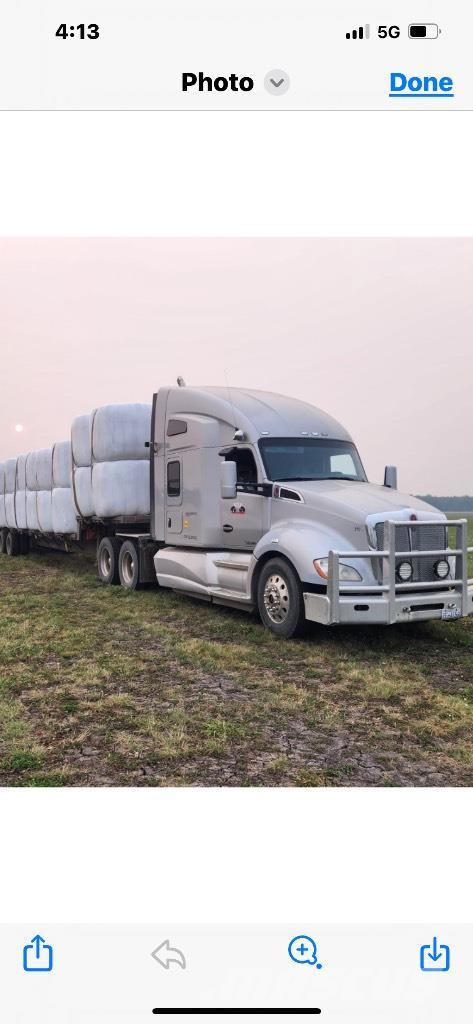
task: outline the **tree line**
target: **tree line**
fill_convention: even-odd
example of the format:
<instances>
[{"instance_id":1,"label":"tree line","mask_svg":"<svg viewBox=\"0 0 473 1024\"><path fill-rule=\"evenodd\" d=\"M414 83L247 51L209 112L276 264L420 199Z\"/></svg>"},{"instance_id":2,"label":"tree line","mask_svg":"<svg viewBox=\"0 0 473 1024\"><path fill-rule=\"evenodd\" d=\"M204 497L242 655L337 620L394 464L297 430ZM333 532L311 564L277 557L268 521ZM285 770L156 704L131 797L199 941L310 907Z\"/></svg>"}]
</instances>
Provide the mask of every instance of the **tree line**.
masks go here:
<instances>
[{"instance_id":1,"label":"tree line","mask_svg":"<svg viewBox=\"0 0 473 1024\"><path fill-rule=\"evenodd\" d=\"M417 496L422 500L436 507L445 512L466 512L473 511L473 496L464 495L462 496L436 496L429 494L427 495Z\"/></svg>"}]
</instances>

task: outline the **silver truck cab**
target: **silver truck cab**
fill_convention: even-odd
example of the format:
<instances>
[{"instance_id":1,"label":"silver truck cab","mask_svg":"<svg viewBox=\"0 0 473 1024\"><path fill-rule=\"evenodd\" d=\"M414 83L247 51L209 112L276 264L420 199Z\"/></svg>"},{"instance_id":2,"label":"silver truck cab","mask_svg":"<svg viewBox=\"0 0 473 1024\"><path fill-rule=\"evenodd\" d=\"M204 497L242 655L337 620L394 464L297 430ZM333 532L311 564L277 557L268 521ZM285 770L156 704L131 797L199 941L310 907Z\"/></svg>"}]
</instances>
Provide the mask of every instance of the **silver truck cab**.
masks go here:
<instances>
[{"instance_id":1,"label":"silver truck cab","mask_svg":"<svg viewBox=\"0 0 473 1024\"><path fill-rule=\"evenodd\" d=\"M327 625L338 623L385 624L432 619L452 619L473 613L473 580L467 580L467 520L448 521L441 511L395 488L395 471L388 467L383 485L369 483L353 440L344 427L325 412L306 403L273 393L243 389L178 387L160 389L153 401L151 450L151 534L158 547L154 560L158 584L214 602L258 610L265 625L281 636L292 636L306 619Z\"/></svg>"}]
</instances>

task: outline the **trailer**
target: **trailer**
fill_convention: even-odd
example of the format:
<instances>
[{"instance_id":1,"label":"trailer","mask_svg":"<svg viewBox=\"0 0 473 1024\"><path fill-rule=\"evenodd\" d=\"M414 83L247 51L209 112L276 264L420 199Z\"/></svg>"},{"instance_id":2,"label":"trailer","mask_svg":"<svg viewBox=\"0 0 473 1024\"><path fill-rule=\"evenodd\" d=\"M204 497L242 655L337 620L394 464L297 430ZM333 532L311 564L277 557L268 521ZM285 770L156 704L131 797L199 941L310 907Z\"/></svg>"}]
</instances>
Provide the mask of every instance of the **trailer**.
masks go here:
<instances>
[{"instance_id":1,"label":"trailer","mask_svg":"<svg viewBox=\"0 0 473 1024\"><path fill-rule=\"evenodd\" d=\"M223 387L186 387L180 379L180 386L159 388L150 405L108 405L73 420L70 440L0 464L0 550L8 555L25 554L33 546L72 548L96 545L98 574L103 584L120 584L129 590L153 583L208 602L258 611L265 626L281 637L295 636L306 620L326 625L345 623L385 625L434 619L451 620L473 614L473 580L468 578L467 519L448 520L438 509L397 489L397 471L387 465L383 485L369 483L353 439L344 427L325 412L302 401L267 392Z\"/></svg>"}]
</instances>

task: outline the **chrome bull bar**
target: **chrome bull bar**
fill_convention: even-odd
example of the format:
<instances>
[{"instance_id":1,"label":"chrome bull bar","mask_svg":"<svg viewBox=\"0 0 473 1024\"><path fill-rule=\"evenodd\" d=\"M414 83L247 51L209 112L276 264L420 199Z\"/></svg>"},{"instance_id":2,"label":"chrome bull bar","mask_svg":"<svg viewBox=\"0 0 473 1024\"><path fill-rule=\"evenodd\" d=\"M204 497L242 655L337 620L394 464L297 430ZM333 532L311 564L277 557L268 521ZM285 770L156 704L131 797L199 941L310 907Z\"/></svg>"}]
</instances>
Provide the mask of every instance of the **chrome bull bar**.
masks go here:
<instances>
[{"instance_id":1,"label":"chrome bull bar","mask_svg":"<svg viewBox=\"0 0 473 1024\"><path fill-rule=\"evenodd\" d=\"M340 598L346 595L355 596L363 595L379 596L386 595L387 607L387 621L392 624L398 620L398 603L400 598L408 598L409 594L425 591L443 590L458 596L461 617L469 614L469 603L473 579L468 579L468 556L473 553L473 547L468 547L468 521L464 519L442 521L436 520L416 520L416 529L441 525L456 530L456 546L452 548L402 551L396 549L396 528L406 527L406 522L401 520L386 520L384 525L388 543L384 550L346 551L330 550L329 555L327 593L330 604L330 622L335 623L340 622ZM435 557L447 559L455 557L455 578L428 582L403 582L396 579L396 561L403 558L410 559ZM340 560L345 559L366 559L382 561L382 584L365 584L341 583L340 578Z\"/></svg>"}]
</instances>

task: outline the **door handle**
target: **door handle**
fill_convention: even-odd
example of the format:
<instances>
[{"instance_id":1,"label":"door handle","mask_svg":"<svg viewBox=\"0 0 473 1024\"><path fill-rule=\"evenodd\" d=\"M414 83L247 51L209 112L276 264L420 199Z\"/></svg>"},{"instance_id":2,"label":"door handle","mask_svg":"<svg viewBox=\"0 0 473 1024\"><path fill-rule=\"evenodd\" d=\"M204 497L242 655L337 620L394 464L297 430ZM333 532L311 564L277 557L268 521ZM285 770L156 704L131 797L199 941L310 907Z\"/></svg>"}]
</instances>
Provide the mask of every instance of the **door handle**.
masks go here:
<instances>
[{"instance_id":1,"label":"door handle","mask_svg":"<svg viewBox=\"0 0 473 1024\"><path fill-rule=\"evenodd\" d=\"M171 528L172 524L172 520L170 516L168 516L167 524L168 528Z\"/></svg>"}]
</instances>

